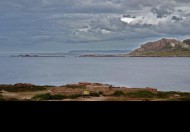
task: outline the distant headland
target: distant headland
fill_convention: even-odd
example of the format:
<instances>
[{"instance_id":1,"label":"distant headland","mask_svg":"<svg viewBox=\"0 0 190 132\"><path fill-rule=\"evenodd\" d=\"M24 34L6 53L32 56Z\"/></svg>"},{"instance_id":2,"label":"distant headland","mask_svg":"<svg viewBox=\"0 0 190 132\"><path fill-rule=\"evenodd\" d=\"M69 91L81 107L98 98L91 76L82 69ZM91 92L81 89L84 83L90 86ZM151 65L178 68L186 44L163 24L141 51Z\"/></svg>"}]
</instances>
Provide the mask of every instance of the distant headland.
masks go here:
<instances>
[{"instance_id":1,"label":"distant headland","mask_svg":"<svg viewBox=\"0 0 190 132\"><path fill-rule=\"evenodd\" d=\"M132 57L190 57L190 39L184 40L182 42L178 40L174 39L170 39L162 38L162 39L157 41L151 42L149 42L140 46L141 47L129 53L128 55Z\"/></svg>"}]
</instances>

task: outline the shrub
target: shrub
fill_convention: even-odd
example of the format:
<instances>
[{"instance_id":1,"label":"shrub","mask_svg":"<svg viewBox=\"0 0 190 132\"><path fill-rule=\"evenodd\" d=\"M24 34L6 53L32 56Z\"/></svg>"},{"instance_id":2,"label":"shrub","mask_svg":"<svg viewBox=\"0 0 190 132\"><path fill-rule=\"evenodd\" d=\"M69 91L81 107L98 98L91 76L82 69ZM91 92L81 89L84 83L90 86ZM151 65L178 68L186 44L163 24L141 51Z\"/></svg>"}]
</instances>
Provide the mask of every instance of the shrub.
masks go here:
<instances>
[{"instance_id":1,"label":"shrub","mask_svg":"<svg viewBox=\"0 0 190 132\"><path fill-rule=\"evenodd\" d=\"M161 98L170 98L168 97L172 95L176 93L174 92L158 92L156 96L156 97Z\"/></svg>"},{"instance_id":2,"label":"shrub","mask_svg":"<svg viewBox=\"0 0 190 132\"><path fill-rule=\"evenodd\" d=\"M101 91L99 91L99 95L103 95L103 92Z\"/></svg>"},{"instance_id":3,"label":"shrub","mask_svg":"<svg viewBox=\"0 0 190 132\"><path fill-rule=\"evenodd\" d=\"M36 95L33 97L32 98L32 99L37 100L47 100L51 99L51 95L48 93L46 94L40 94Z\"/></svg>"},{"instance_id":4,"label":"shrub","mask_svg":"<svg viewBox=\"0 0 190 132\"><path fill-rule=\"evenodd\" d=\"M185 98L180 98L177 100L182 101L190 101L190 98L184 97Z\"/></svg>"},{"instance_id":5,"label":"shrub","mask_svg":"<svg viewBox=\"0 0 190 132\"><path fill-rule=\"evenodd\" d=\"M2 91L0 89L0 101L3 101L4 100L2 95Z\"/></svg>"},{"instance_id":6,"label":"shrub","mask_svg":"<svg viewBox=\"0 0 190 132\"><path fill-rule=\"evenodd\" d=\"M152 98L156 96L157 95L153 93L148 91L139 91L135 92L127 93L126 96L138 98Z\"/></svg>"},{"instance_id":7,"label":"shrub","mask_svg":"<svg viewBox=\"0 0 190 132\"><path fill-rule=\"evenodd\" d=\"M7 101L20 101L16 98L9 98L7 99L5 100Z\"/></svg>"},{"instance_id":8,"label":"shrub","mask_svg":"<svg viewBox=\"0 0 190 132\"><path fill-rule=\"evenodd\" d=\"M3 97L2 96L1 94L0 96L0 101L4 101Z\"/></svg>"},{"instance_id":9,"label":"shrub","mask_svg":"<svg viewBox=\"0 0 190 132\"><path fill-rule=\"evenodd\" d=\"M82 96L83 95L77 94L73 94L75 95L71 95L66 98L68 98L75 99Z\"/></svg>"},{"instance_id":10,"label":"shrub","mask_svg":"<svg viewBox=\"0 0 190 132\"><path fill-rule=\"evenodd\" d=\"M113 96L124 96L126 94L124 92L120 91L115 91L113 94Z\"/></svg>"},{"instance_id":11,"label":"shrub","mask_svg":"<svg viewBox=\"0 0 190 132\"><path fill-rule=\"evenodd\" d=\"M100 95L99 93L93 92L95 93L90 93L90 96L97 97L101 96Z\"/></svg>"},{"instance_id":12,"label":"shrub","mask_svg":"<svg viewBox=\"0 0 190 132\"><path fill-rule=\"evenodd\" d=\"M50 98L52 100L59 100L66 99L66 96L64 95L57 94L59 95L51 95Z\"/></svg>"}]
</instances>

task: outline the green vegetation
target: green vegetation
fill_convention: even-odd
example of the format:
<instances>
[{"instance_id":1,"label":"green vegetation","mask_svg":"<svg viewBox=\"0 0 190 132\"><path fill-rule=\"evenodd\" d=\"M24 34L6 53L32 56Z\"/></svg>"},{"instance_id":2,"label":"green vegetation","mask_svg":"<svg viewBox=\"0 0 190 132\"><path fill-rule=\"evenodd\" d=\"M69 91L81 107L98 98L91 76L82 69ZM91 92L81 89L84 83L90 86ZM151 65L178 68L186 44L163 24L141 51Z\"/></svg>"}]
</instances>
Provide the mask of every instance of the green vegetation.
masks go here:
<instances>
[{"instance_id":1,"label":"green vegetation","mask_svg":"<svg viewBox=\"0 0 190 132\"><path fill-rule=\"evenodd\" d=\"M4 101L2 94L2 90L0 88L0 101Z\"/></svg>"},{"instance_id":2,"label":"green vegetation","mask_svg":"<svg viewBox=\"0 0 190 132\"><path fill-rule=\"evenodd\" d=\"M67 98L74 99L75 99L82 96L83 95L78 94L74 94L74 95L67 96Z\"/></svg>"},{"instance_id":3,"label":"green vegetation","mask_svg":"<svg viewBox=\"0 0 190 132\"><path fill-rule=\"evenodd\" d=\"M48 99L55 100L61 100L67 98L65 97L67 96L63 95L57 94L59 95L50 95L50 98Z\"/></svg>"},{"instance_id":4,"label":"green vegetation","mask_svg":"<svg viewBox=\"0 0 190 132\"><path fill-rule=\"evenodd\" d=\"M134 92L126 93L125 96L133 98L139 97L137 98L153 98L157 95L153 93L148 91L136 91L138 92Z\"/></svg>"},{"instance_id":5,"label":"green vegetation","mask_svg":"<svg viewBox=\"0 0 190 132\"><path fill-rule=\"evenodd\" d=\"M82 96L83 95L75 94L69 96L57 94L58 95L50 95L49 93L47 94L40 94L36 95L31 99L34 100L40 101L47 100L55 100L70 99L75 99Z\"/></svg>"},{"instance_id":6,"label":"green vegetation","mask_svg":"<svg viewBox=\"0 0 190 132\"><path fill-rule=\"evenodd\" d=\"M0 101L4 101L4 100L1 94L0 95Z\"/></svg>"},{"instance_id":7,"label":"green vegetation","mask_svg":"<svg viewBox=\"0 0 190 132\"><path fill-rule=\"evenodd\" d=\"M103 95L103 92L101 91L99 91L99 95Z\"/></svg>"},{"instance_id":8,"label":"green vegetation","mask_svg":"<svg viewBox=\"0 0 190 132\"><path fill-rule=\"evenodd\" d=\"M36 95L33 97L31 98L34 100L42 101L43 100L50 100L51 99L51 95L48 93L46 94L40 94Z\"/></svg>"},{"instance_id":9,"label":"green vegetation","mask_svg":"<svg viewBox=\"0 0 190 132\"><path fill-rule=\"evenodd\" d=\"M175 94L180 96L177 98L173 98L168 101L190 101L190 93L183 92L185 93L181 92L179 92Z\"/></svg>"},{"instance_id":10,"label":"green vegetation","mask_svg":"<svg viewBox=\"0 0 190 132\"><path fill-rule=\"evenodd\" d=\"M186 57L184 56L190 56L190 50L186 49L181 49L183 50L170 51L156 52L146 52L141 54L140 57L141 55L144 56L155 56L166 57L175 56L184 57L182 56Z\"/></svg>"},{"instance_id":11,"label":"green vegetation","mask_svg":"<svg viewBox=\"0 0 190 132\"><path fill-rule=\"evenodd\" d=\"M122 91L115 91L113 94L113 96L117 96L116 97L120 96L124 96L126 94Z\"/></svg>"},{"instance_id":12,"label":"green vegetation","mask_svg":"<svg viewBox=\"0 0 190 132\"><path fill-rule=\"evenodd\" d=\"M9 98L4 101L19 101L19 99L15 98Z\"/></svg>"},{"instance_id":13,"label":"green vegetation","mask_svg":"<svg viewBox=\"0 0 190 132\"><path fill-rule=\"evenodd\" d=\"M98 93L94 92L89 94L91 95L89 96L98 97L101 95Z\"/></svg>"},{"instance_id":14,"label":"green vegetation","mask_svg":"<svg viewBox=\"0 0 190 132\"><path fill-rule=\"evenodd\" d=\"M10 92L31 92L35 91L46 90L47 88L47 86L23 86L17 87L13 85L8 85L1 87L0 85L0 90L4 90Z\"/></svg>"}]
</instances>

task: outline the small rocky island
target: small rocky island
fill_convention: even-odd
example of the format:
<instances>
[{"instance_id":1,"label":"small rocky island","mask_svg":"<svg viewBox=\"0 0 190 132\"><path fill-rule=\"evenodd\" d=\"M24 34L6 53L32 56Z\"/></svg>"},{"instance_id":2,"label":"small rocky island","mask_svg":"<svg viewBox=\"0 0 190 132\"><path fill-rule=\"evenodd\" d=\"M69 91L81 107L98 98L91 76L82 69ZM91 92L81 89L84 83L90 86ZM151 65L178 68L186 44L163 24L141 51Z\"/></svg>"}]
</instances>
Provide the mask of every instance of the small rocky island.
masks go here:
<instances>
[{"instance_id":1,"label":"small rocky island","mask_svg":"<svg viewBox=\"0 0 190 132\"><path fill-rule=\"evenodd\" d=\"M23 83L18 83L13 85L9 85L5 84L0 85L0 101L56 101L110 101L189 101L190 99L190 93L186 92L181 92L169 91L167 92L159 91L155 88L148 88L150 87L142 88L135 88L119 87L115 87L111 85L107 84L94 83L88 82L80 82L76 84L70 84L59 86L40 86L31 84Z\"/></svg>"},{"instance_id":2,"label":"small rocky island","mask_svg":"<svg viewBox=\"0 0 190 132\"><path fill-rule=\"evenodd\" d=\"M9 56L12 57L65 57L65 55L53 53L49 54L50 53L46 54L41 53L39 54L28 54L14 55Z\"/></svg>"},{"instance_id":3,"label":"small rocky island","mask_svg":"<svg viewBox=\"0 0 190 132\"><path fill-rule=\"evenodd\" d=\"M181 41L174 39L168 39L164 38L162 39L157 41L151 42L149 42L140 46L141 47L133 51L128 54L131 57L190 57L190 39L185 40Z\"/></svg>"}]
</instances>

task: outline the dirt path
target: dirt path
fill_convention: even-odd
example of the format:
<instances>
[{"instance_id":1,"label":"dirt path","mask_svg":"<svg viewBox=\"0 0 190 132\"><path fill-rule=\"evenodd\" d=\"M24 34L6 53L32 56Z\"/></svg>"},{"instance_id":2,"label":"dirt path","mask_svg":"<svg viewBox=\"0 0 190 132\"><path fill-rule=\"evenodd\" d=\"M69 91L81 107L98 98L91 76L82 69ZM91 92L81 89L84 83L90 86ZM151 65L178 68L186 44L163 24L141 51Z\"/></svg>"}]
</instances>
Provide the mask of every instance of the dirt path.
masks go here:
<instances>
[{"instance_id":1,"label":"dirt path","mask_svg":"<svg viewBox=\"0 0 190 132\"><path fill-rule=\"evenodd\" d=\"M104 101L108 98L106 97L100 96L102 97L95 97L85 98L81 98L76 101Z\"/></svg>"}]
</instances>

